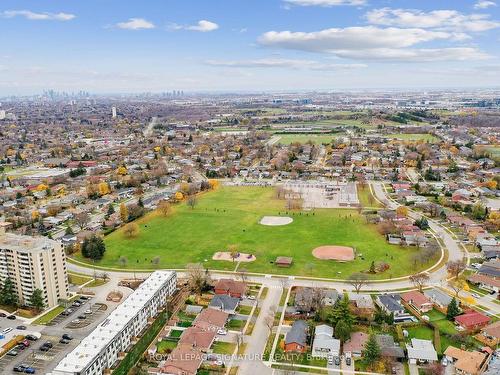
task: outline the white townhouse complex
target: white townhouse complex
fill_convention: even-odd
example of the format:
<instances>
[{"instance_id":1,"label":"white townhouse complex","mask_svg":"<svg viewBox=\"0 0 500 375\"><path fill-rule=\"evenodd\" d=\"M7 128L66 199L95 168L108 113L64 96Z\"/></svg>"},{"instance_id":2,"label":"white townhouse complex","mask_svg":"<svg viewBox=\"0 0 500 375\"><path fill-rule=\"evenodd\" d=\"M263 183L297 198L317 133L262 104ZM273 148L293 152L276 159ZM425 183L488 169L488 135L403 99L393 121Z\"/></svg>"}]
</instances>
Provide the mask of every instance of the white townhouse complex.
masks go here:
<instances>
[{"instance_id":1,"label":"white townhouse complex","mask_svg":"<svg viewBox=\"0 0 500 375\"><path fill-rule=\"evenodd\" d=\"M49 308L56 306L60 300L68 298L68 283L65 253L60 243L45 237L34 237L7 233L6 228L11 224L4 222L0 222L0 282L8 278L13 282L20 305L29 305L31 295L35 289L40 289L43 295L45 306Z\"/></svg>"},{"instance_id":2,"label":"white townhouse complex","mask_svg":"<svg viewBox=\"0 0 500 375\"><path fill-rule=\"evenodd\" d=\"M105 370L111 368L118 359L120 353L126 351L131 345L133 338L139 335L148 324L148 319L154 317L167 302L167 298L175 292L176 286L176 272L170 271L155 271L120 305L99 325L72 351L62 360L52 372L52 375L97 375L103 374Z\"/></svg>"}]
</instances>

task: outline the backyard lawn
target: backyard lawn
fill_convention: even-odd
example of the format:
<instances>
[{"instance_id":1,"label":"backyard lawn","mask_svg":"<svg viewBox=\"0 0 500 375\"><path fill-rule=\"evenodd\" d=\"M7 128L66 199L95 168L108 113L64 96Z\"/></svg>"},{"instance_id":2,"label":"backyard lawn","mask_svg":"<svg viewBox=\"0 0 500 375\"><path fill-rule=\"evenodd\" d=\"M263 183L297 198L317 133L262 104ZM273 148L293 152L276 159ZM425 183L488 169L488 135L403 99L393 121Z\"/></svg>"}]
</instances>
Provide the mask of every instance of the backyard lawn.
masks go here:
<instances>
[{"instance_id":1,"label":"backyard lawn","mask_svg":"<svg viewBox=\"0 0 500 375\"><path fill-rule=\"evenodd\" d=\"M220 342L215 342L212 347L213 352L219 354L224 354L229 355L233 353L236 347L236 344L232 343L219 341Z\"/></svg>"},{"instance_id":2,"label":"backyard lawn","mask_svg":"<svg viewBox=\"0 0 500 375\"><path fill-rule=\"evenodd\" d=\"M174 206L173 211L167 218L154 211L138 220L139 232L135 238L126 237L122 228L105 237L106 251L104 258L95 266L132 269L183 268L190 263L202 263L209 269L233 270L236 264L231 261L212 260L213 254L218 251L226 251L229 245L236 244L238 251L256 255L256 262L241 263L240 267L250 272L288 274L335 278L347 278L351 273L368 270L372 261L383 261L391 267L385 272L371 277L376 278L389 278L411 274L417 271L411 261L412 255L419 251L415 248L404 248L388 244L383 236L355 210L341 209L320 209L304 212L285 212L285 201L275 199L274 187L222 187L214 191L206 193L199 197L197 205L193 209L184 204ZM360 256L352 262L341 263L313 258L311 251L321 245L341 245L353 247ZM263 226L258 221L265 215L291 216L294 222L283 226ZM277 256L293 256L293 265L288 268L275 267L274 262ZM427 268L434 263L435 259L423 265L421 269ZM159 265L153 264L153 258L159 256ZM86 261L78 253L76 259ZM125 264L119 260L122 256L126 258Z\"/></svg>"}]
</instances>

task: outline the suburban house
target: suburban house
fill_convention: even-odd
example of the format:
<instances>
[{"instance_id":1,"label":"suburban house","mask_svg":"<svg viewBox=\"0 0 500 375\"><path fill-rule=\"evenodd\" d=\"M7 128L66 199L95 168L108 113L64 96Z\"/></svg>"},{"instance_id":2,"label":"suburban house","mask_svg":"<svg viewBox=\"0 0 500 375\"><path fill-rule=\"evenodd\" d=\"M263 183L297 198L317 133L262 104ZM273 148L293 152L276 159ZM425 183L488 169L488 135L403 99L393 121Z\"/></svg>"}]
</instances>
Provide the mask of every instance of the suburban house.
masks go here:
<instances>
[{"instance_id":1,"label":"suburban house","mask_svg":"<svg viewBox=\"0 0 500 375\"><path fill-rule=\"evenodd\" d=\"M202 311L195 319L193 323L194 326L202 328L208 330L215 330L222 329L225 325L228 319L229 314L223 311L211 308L207 308Z\"/></svg>"},{"instance_id":2,"label":"suburban house","mask_svg":"<svg viewBox=\"0 0 500 375\"><path fill-rule=\"evenodd\" d=\"M246 290L246 283L242 282L231 279L219 279L215 285L214 289L216 294L220 295L224 294L229 295L236 298L243 298L245 294Z\"/></svg>"},{"instance_id":3,"label":"suburban house","mask_svg":"<svg viewBox=\"0 0 500 375\"><path fill-rule=\"evenodd\" d=\"M487 357L488 356L484 353L476 351L467 351L450 346L443 353L449 361L453 363L455 368L456 373L462 375L478 375L482 372L484 363Z\"/></svg>"},{"instance_id":4,"label":"suburban house","mask_svg":"<svg viewBox=\"0 0 500 375\"><path fill-rule=\"evenodd\" d=\"M484 337L490 346L494 347L500 344L500 321L491 324L481 329L481 331L479 335L480 336Z\"/></svg>"},{"instance_id":5,"label":"suburban house","mask_svg":"<svg viewBox=\"0 0 500 375\"><path fill-rule=\"evenodd\" d=\"M489 276L495 278L500 278L500 260L496 259L483 263L481 266L478 271L478 273L484 275Z\"/></svg>"},{"instance_id":6,"label":"suburban house","mask_svg":"<svg viewBox=\"0 0 500 375\"><path fill-rule=\"evenodd\" d=\"M235 314L240 301L239 298L232 297L226 294L216 294L212 299L209 305L209 308L217 309L225 312L229 314Z\"/></svg>"},{"instance_id":7,"label":"suburban house","mask_svg":"<svg viewBox=\"0 0 500 375\"><path fill-rule=\"evenodd\" d=\"M313 288L307 287L297 287L296 290L294 305L297 311L304 313L308 313L312 311L312 307L315 294L319 292ZM319 298L319 293L318 295Z\"/></svg>"},{"instance_id":8,"label":"suburban house","mask_svg":"<svg viewBox=\"0 0 500 375\"><path fill-rule=\"evenodd\" d=\"M424 295L431 301L436 309L444 313L446 313L448 306L453 298L449 296L449 295L439 289L435 288L427 290L424 291Z\"/></svg>"},{"instance_id":9,"label":"suburban house","mask_svg":"<svg viewBox=\"0 0 500 375\"><path fill-rule=\"evenodd\" d=\"M394 358L399 359L405 358L405 354L403 349L399 345L395 343L393 335L383 334L377 334L375 337L378 344L380 348L382 356Z\"/></svg>"},{"instance_id":10,"label":"suburban house","mask_svg":"<svg viewBox=\"0 0 500 375\"><path fill-rule=\"evenodd\" d=\"M474 310L469 311L456 317L455 318L455 323L465 330L469 331L473 331L484 327L489 324L491 319L487 316Z\"/></svg>"},{"instance_id":11,"label":"suburban house","mask_svg":"<svg viewBox=\"0 0 500 375\"><path fill-rule=\"evenodd\" d=\"M412 338L411 340L411 344L407 344L407 350L409 362L411 364L424 363L428 363L437 361L438 359L437 353L431 340L427 340Z\"/></svg>"},{"instance_id":12,"label":"suburban house","mask_svg":"<svg viewBox=\"0 0 500 375\"><path fill-rule=\"evenodd\" d=\"M298 320L293 323L291 328L289 332L287 332L285 339L285 352L305 352L307 349L307 332L308 326L306 321L302 320Z\"/></svg>"},{"instance_id":13,"label":"suburban house","mask_svg":"<svg viewBox=\"0 0 500 375\"><path fill-rule=\"evenodd\" d=\"M496 278L483 274L473 274L467 278L468 281L480 287L481 288L492 291L497 292L500 290L500 278Z\"/></svg>"},{"instance_id":14,"label":"suburban house","mask_svg":"<svg viewBox=\"0 0 500 375\"><path fill-rule=\"evenodd\" d=\"M363 332L352 332L350 339L345 342L343 346L343 351L345 355L351 354L352 357L361 357L365 345L369 338L369 335Z\"/></svg>"},{"instance_id":15,"label":"suburban house","mask_svg":"<svg viewBox=\"0 0 500 375\"><path fill-rule=\"evenodd\" d=\"M160 365L160 373L179 375L196 375L197 372L203 361L203 353L187 344L179 344L169 355L166 361Z\"/></svg>"},{"instance_id":16,"label":"suburban house","mask_svg":"<svg viewBox=\"0 0 500 375\"><path fill-rule=\"evenodd\" d=\"M401 303L401 299L400 295L396 294L385 294L377 296L376 300L376 304L383 310L388 314L394 314L394 321L402 320L411 316L407 313Z\"/></svg>"},{"instance_id":17,"label":"suburban house","mask_svg":"<svg viewBox=\"0 0 500 375\"><path fill-rule=\"evenodd\" d=\"M322 295L323 293L323 304L326 306L333 306L340 298L340 296L337 290L333 289L324 289Z\"/></svg>"},{"instance_id":18,"label":"suburban house","mask_svg":"<svg viewBox=\"0 0 500 375\"><path fill-rule=\"evenodd\" d=\"M367 294L349 293L349 300L353 302L357 309L364 310L364 311L369 312L374 310L375 306L372 299L370 295Z\"/></svg>"},{"instance_id":19,"label":"suburban house","mask_svg":"<svg viewBox=\"0 0 500 375\"><path fill-rule=\"evenodd\" d=\"M196 326L194 327L189 327L185 329L180 337L179 344L187 344L194 348L198 348L199 350L204 351L208 350L212 345L215 339L216 332L212 330L206 330Z\"/></svg>"},{"instance_id":20,"label":"suburban house","mask_svg":"<svg viewBox=\"0 0 500 375\"><path fill-rule=\"evenodd\" d=\"M340 352L340 340L333 338L333 332L334 332L333 328L327 325L318 325L315 329L315 333L312 350L312 355L316 357L320 357L339 356Z\"/></svg>"},{"instance_id":21,"label":"suburban house","mask_svg":"<svg viewBox=\"0 0 500 375\"><path fill-rule=\"evenodd\" d=\"M429 311L433 309L433 305L431 301L423 294L418 291L411 291L401 294L401 300L403 301L416 310L421 314Z\"/></svg>"}]
</instances>

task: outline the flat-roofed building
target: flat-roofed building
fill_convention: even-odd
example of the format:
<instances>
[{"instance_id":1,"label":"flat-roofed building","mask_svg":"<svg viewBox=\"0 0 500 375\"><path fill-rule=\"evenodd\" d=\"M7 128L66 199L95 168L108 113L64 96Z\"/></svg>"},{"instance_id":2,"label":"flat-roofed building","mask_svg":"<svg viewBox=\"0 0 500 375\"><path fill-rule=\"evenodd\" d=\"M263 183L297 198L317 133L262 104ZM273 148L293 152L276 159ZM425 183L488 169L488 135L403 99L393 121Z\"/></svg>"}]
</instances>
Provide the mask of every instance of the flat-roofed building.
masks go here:
<instances>
[{"instance_id":1,"label":"flat-roofed building","mask_svg":"<svg viewBox=\"0 0 500 375\"><path fill-rule=\"evenodd\" d=\"M66 257L62 246L59 242L43 237L35 237L15 234L5 232L10 223L0 222L0 281L3 282L8 278L13 282L18 300L21 305L29 305L31 296L36 289L41 289L45 307L50 308L57 305L60 300L68 298L68 283L66 265Z\"/></svg>"},{"instance_id":2,"label":"flat-roofed building","mask_svg":"<svg viewBox=\"0 0 500 375\"><path fill-rule=\"evenodd\" d=\"M102 374L116 363L120 354L126 351L132 345L132 340L140 334L146 328L149 319L155 317L167 302L167 298L175 292L176 286L176 271L155 271L120 305L100 324L74 349L62 360L52 372L52 375L93 375Z\"/></svg>"}]
</instances>

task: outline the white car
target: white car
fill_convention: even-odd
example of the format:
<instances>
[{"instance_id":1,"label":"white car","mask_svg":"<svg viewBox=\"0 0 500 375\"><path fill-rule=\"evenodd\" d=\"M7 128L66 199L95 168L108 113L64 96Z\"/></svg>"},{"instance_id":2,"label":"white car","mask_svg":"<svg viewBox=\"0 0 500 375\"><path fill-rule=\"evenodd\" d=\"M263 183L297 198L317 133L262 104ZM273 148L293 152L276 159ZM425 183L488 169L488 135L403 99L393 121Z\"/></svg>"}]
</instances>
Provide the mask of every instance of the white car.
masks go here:
<instances>
[{"instance_id":1,"label":"white car","mask_svg":"<svg viewBox=\"0 0 500 375\"><path fill-rule=\"evenodd\" d=\"M255 300L257 298L255 296L251 295L246 297L248 298L247 299L251 300Z\"/></svg>"},{"instance_id":2,"label":"white car","mask_svg":"<svg viewBox=\"0 0 500 375\"><path fill-rule=\"evenodd\" d=\"M475 298L478 299L482 297L480 295L476 293L472 293L471 295Z\"/></svg>"},{"instance_id":3,"label":"white car","mask_svg":"<svg viewBox=\"0 0 500 375\"><path fill-rule=\"evenodd\" d=\"M91 309L89 309L84 312L84 313L88 315L91 315L93 313Z\"/></svg>"},{"instance_id":4,"label":"white car","mask_svg":"<svg viewBox=\"0 0 500 375\"><path fill-rule=\"evenodd\" d=\"M217 334L222 335L227 335L227 330L223 329L218 329L217 332Z\"/></svg>"},{"instance_id":5,"label":"white car","mask_svg":"<svg viewBox=\"0 0 500 375\"><path fill-rule=\"evenodd\" d=\"M2 332L3 335L4 333L4 335L12 331L14 329L11 327L7 327L9 328L5 328Z\"/></svg>"}]
</instances>

